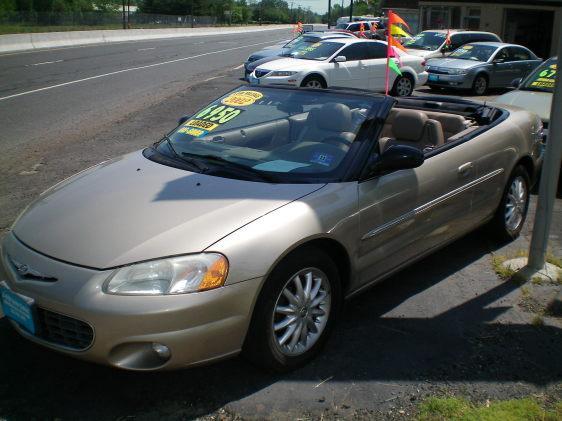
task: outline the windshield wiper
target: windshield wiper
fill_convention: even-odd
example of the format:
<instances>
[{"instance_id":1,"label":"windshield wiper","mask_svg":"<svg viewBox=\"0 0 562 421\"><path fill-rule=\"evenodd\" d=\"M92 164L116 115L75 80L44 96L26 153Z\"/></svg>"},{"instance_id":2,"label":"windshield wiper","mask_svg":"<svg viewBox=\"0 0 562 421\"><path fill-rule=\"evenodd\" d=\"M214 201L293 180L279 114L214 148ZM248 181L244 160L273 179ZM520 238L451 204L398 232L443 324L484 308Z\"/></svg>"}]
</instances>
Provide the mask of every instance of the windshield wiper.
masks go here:
<instances>
[{"instance_id":1,"label":"windshield wiper","mask_svg":"<svg viewBox=\"0 0 562 421\"><path fill-rule=\"evenodd\" d=\"M193 167L195 168L202 173L205 173L209 168L203 164L195 160L195 159L183 157L184 153L180 156L174 148L170 138L166 135L163 140L164 141L166 142L172 153L175 158L183 162L185 162L189 164Z\"/></svg>"},{"instance_id":2,"label":"windshield wiper","mask_svg":"<svg viewBox=\"0 0 562 421\"><path fill-rule=\"evenodd\" d=\"M255 169L251 167L228 160L219 156L211 155L206 155L194 154L186 152L182 152L182 156L195 157L199 159L204 159L216 163L224 164L225 167L235 168L236 169L256 176L264 181L270 182L274 182L274 179L261 171Z\"/></svg>"}]
</instances>

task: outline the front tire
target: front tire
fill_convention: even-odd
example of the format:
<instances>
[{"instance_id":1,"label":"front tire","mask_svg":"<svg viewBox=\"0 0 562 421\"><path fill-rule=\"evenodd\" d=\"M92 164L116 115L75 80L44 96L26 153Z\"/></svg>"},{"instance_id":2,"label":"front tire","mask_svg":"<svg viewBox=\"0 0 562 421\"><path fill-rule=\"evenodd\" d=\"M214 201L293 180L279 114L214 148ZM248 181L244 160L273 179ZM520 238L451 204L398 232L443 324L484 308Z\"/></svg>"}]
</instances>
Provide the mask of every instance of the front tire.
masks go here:
<instances>
[{"instance_id":1,"label":"front tire","mask_svg":"<svg viewBox=\"0 0 562 421\"><path fill-rule=\"evenodd\" d=\"M280 372L289 371L298 367L312 359L323 347L333 327L341 305L341 285L337 267L328 255L321 250L310 247L289 255L276 267L266 281L256 304L242 353L249 361L267 369Z\"/></svg>"},{"instance_id":2,"label":"front tire","mask_svg":"<svg viewBox=\"0 0 562 421\"><path fill-rule=\"evenodd\" d=\"M526 169L519 164L513 171L504 190L503 196L494 218L491 222L492 228L499 240L504 242L516 239L519 235L526 219L530 196L530 178Z\"/></svg>"},{"instance_id":3,"label":"front tire","mask_svg":"<svg viewBox=\"0 0 562 421\"><path fill-rule=\"evenodd\" d=\"M391 93L393 96L402 97L411 96L413 92L415 85L413 78L409 74L404 74L400 76L395 80Z\"/></svg>"},{"instance_id":4,"label":"front tire","mask_svg":"<svg viewBox=\"0 0 562 421\"><path fill-rule=\"evenodd\" d=\"M487 92L488 88L488 80L486 76L482 75L477 75L474 80L473 82L472 89L472 93L475 95L481 96L485 94Z\"/></svg>"},{"instance_id":5,"label":"front tire","mask_svg":"<svg viewBox=\"0 0 562 421\"><path fill-rule=\"evenodd\" d=\"M322 77L314 75L313 76L309 76L305 78L301 84L301 87L311 88L318 89L324 89L328 86L327 85L325 81Z\"/></svg>"}]
</instances>

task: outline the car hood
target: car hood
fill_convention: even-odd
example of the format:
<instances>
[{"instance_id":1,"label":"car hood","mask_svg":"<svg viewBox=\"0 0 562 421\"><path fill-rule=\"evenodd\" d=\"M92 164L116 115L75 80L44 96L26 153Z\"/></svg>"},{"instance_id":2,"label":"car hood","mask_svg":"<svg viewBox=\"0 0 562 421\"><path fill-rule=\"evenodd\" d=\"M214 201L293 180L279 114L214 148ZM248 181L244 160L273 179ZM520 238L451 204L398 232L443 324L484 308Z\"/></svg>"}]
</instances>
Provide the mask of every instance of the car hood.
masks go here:
<instances>
[{"instance_id":1,"label":"car hood","mask_svg":"<svg viewBox=\"0 0 562 421\"><path fill-rule=\"evenodd\" d=\"M433 67L440 67L458 69L468 69L486 64L485 62L476 61L459 59L451 58L435 58L428 61L426 65Z\"/></svg>"},{"instance_id":2,"label":"car hood","mask_svg":"<svg viewBox=\"0 0 562 421\"><path fill-rule=\"evenodd\" d=\"M251 56L254 60L254 61L263 59L263 58L279 56L283 54L288 49L280 48L277 46L269 49L259 50L261 51L251 54Z\"/></svg>"},{"instance_id":3,"label":"car hood","mask_svg":"<svg viewBox=\"0 0 562 421\"><path fill-rule=\"evenodd\" d=\"M242 226L286 204L321 188L324 184L273 184L231 179L195 173L159 164L149 160L139 151L114 160L104 163L76 175L47 191L20 216L13 229L15 236L26 245L43 254L66 262L99 269L104 269L161 257L202 251L220 239Z\"/></svg>"},{"instance_id":4,"label":"car hood","mask_svg":"<svg viewBox=\"0 0 562 421\"><path fill-rule=\"evenodd\" d=\"M274 56L270 57L266 57L256 61L252 62L247 65L247 70L252 71L259 66L263 64L268 63L272 61L283 59L283 57L277 56Z\"/></svg>"},{"instance_id":5,"label":"car hood","mask_svg":"<svg viewBox=\"0 0 562 421\"><path fill-rule=\"evenodd\" d=\"M549 122L551 110L553 94L546 92L529 91L519 90L514 90L498 97L494 102L505 104L518 106L527 110L533 112L539 116L543 122Z\"/></svg>"},{"instance_id":6,"label":"car hood","mask_svg":"<svg viewBox=\"0 0 562 421\"><path fill-rule=\"evenodd\" d=\"M426 57L430 55L435 53L437 51L428 50L414 49L406 48L406 50L408 54L420 57Z\"/></svg>"},{"instance_id":7,"label":"car hood","mask_svg":"<svg viewBox=\"0 0 562 421\"><path fill-rule=\"evenodd\" d=\"M312 64L322 63L321 61L309 60L290 58L281 58L281 59L270 62L258 67L261 69L268 70L286 70L301 71L310 69Z\"/></svg>"}]
</instances>

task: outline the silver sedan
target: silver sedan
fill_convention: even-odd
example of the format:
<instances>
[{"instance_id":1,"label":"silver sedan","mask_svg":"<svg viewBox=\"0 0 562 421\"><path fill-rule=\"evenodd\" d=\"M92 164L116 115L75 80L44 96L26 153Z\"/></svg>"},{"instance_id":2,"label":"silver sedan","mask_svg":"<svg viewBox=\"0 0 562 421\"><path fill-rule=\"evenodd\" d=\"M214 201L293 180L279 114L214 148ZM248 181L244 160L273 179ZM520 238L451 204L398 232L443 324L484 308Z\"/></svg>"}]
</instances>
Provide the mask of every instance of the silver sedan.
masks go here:
<instances>
[{"instance_id":1,"label":"silver sedan","mask_svg":"<svg viewBox=\"0 0 562 421\"><path fill-rule=\"evenodd\" d=\"M487 222L495 235L508 240L518 236L526 217L530 188L538 167L542 125L538 117L517 108L484 105L468 101L419 98L400 99L356 91L243 86L225 94L181 122L167 136L147 148L88 168L46 191L22 213L1 245L0 294L3 311L21 335L46 347L74 357L131 370L171 369L209 362L241 353L253 362L275 370L290 370L311 359L324 346L344 300Z\"/></svg>"},{"instance_id":2,"label":"silver sedan","mask_svg":"<svg viewBox=\"0 0 562 421\"><path fill-rule=\"evenodd\" d=\"M428 80L427 85L435 89L446 87L456 89L470 89L475 95L484 95L489 88L510 87L514 80L526 77L543 61L532 52L523 46L496 42L480 42L467 44L453 51L449 56L442 58L428 59L427 64Z\"/></svg>"}]
</instances>

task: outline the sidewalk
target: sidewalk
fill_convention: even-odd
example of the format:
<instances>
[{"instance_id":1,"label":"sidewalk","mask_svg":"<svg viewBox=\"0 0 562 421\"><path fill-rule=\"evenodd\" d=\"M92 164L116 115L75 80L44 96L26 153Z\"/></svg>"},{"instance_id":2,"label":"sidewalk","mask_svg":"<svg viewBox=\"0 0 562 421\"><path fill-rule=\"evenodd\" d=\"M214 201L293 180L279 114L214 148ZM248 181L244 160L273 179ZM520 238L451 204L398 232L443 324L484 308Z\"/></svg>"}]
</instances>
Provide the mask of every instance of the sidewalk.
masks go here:
<instances>
[{"instance_id":1,"label":"sidewalk","mask_svg":"<svg viewBox=\"0 0 562 421\"><path fill-rule=\"evenodd\" d=\"M0 35L0 53L59 47L106 43L155 39L189 37L269 31L287 29L287 38L290 38L291 25L277 25L232 27L211 27L189 28L111 30L77 31L38 33Z\"/></svg>"}]
</instances>

